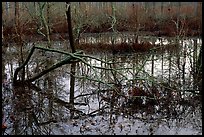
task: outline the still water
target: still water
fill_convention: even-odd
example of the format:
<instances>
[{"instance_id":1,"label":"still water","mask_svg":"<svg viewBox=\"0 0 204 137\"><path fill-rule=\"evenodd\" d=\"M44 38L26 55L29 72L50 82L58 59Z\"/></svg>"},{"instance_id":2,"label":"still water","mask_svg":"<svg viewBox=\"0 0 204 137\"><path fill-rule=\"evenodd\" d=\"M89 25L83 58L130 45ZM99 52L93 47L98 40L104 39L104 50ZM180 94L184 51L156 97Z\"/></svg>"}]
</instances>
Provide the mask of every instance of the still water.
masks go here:
<instances>
[{"instance_id":1,"label":"still water","mask_svg":"<svg viewBox=\"0 0 204 137\"><path fill-rule=\"evenodd\" d=\"M195 41L198 46L196 50L198 51L202 44L202 40L194 38L180 41L179 47L161 52L154 52L123 54L113 55L109 53L87 53L81 62L76 63L74 90L74 97L70 98L70 72L71 68L69 64L65 65L57 69L35 81L33 83L40 87L41 91L30 89L25 90L30 93L21 93L22 98L26 100L23 103L15 97L12 87L12 80L15 69L19 66L19 60L14 48L9 47L4 55L3 68L5 77L3 81L2 107L5 117L4 121L6 122L7 128L4 135L15 135L19 134L28 135L71 135L69 134L83 135L166 135L170 134L175 135L202 135L202 101L199 92L199 86L196 84L192 73L194 68ZM39 51L36 51L26 67L26 79L42 71L48 57L54 64L61 60L65 56L55 53L51 54L49 53L45 54ZM143 102L132 102L132 97L128 93L133 87L138 87L149 93L153 92L152 87L156 88L157 93L150 97L146 96L139 97ZM67 43L63 42L53 42L54 47L58 49L63 49ZM163 38L162 43L164 45L170 42L167 38ZM117 88L116 83L120 85L119 94L114 94ZM155 39L152 43L161 44L161 40ZM70 99L74 100L74 110L70 104ZM43 42L39 42L35 45L43 45ZM33 43L27 45L31 47ZM15 121L10 117L15 117Z\"/></svg>"}]
</instances>

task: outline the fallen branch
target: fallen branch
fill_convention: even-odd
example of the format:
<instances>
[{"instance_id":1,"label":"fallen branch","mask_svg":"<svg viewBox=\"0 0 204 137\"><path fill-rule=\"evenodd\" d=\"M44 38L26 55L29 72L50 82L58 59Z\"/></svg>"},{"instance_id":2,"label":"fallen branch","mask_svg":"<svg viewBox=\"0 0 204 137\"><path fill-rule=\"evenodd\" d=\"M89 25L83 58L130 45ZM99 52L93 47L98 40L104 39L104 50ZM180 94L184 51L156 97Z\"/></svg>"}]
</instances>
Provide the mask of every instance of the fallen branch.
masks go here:
<instances>
[{"instance_id":1,"label":"fallen branch","mask_svg":"<svg viewBox=\"0 0 204 137\"><path fill-rule=\"evenodd\" d=\"M27 64L29 61L34 52L35 49L37 49L53 52L59 53L67 55L67 57L61 61L55 64L49 68L36 75L31 78L27 80L24 81L32 82L46 74L51 71L66 64L70 64L74 62L77 62L81 60L81 58L79 57L76 58L74 54L80 55L81 53L82 55L82 51L79 51L75 53L70 53L54 49L50 49L42 47L37 46L33 46L31 49L31 50L25 62L19 67L15 70L14 74L13 83L16 83L17 81L17 76L20 70L24 68Z\"/></svg>"}]
</instances>

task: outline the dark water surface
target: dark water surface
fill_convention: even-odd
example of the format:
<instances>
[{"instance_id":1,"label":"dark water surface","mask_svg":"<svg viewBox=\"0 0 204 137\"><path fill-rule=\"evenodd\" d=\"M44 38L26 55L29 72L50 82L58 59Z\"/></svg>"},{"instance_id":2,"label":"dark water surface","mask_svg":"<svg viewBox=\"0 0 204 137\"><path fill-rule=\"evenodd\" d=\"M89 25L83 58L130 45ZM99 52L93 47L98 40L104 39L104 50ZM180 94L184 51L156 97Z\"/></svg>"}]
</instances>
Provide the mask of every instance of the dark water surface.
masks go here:
<instances>
[{"instance_id":1,"label":"dark water surface","mask_svg":"<svg viewBox=\"0 0 204 137\"><path fill-rule=\"evenodd\" d=\"M57 69L46 75L32 83L41 88L41 92L31 88L25 88L16 95L12 86L12 80L15 69L19 66L19 55L16 54L16 49L10 46L3 56L3 63L4 77L2 85L2 109L5 115L4 120L7 125L4 135L65 135L75 134L78 135L150 135L202 135L202 101L198 86L195 82L194 78L192 74L193 68L193 55L195 40L191 39L180 41L180 46L172 50L161 52L134 53L130 54L120 54L114 55L106 53L97 53L89 55L101 60L88 57L84 59L89 65L79 61L76 66L74 93L74 98L70 96L70 75L71 65L67 64ZM56 63L64 57L56 53L41 53L41 51L36 51L26 67L26 77L28 78L41 71L46 63L45 60L49 59ZM145 96L133 97L128 93L133 87L138 87L147 93L153 96ZM61 49L66 46L66 42L53 42L54 47ZM198 51L202 43L201 39L197 39ZM74 100L74 106L70 105L70 100ZM34 43L37 45L43 45L43 43ZM107 63L113 62L111 65ZM158 40L153 41L158 43Z\"/></svg>"}]
</instances>

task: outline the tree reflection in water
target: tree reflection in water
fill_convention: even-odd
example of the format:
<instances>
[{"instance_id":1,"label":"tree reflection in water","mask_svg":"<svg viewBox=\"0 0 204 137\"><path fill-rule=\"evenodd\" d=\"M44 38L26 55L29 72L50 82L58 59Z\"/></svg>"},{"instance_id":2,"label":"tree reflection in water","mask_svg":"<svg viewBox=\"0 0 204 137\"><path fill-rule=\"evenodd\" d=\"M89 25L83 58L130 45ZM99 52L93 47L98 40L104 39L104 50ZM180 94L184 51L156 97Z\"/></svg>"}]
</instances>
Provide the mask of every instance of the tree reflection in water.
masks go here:
<instances>
[{"instance_id":1,"label":"tree reflection in water","mask_svg":"<svg viewBox=\"0 0 204 137\"><path fill-rule=\"evenodd\" d=\"M138 53L129 55L97 55L97 58L102 59L107 62L114 62L114 64L109 64L90 58L85 58L85 61L91 65L89 67L82 62L76 63L75 82L75 92L73 97L69 99L70 91L70 66L66 65L59 68L52 72L53 92L48 92L47 85L43 82L45 78L40 78L31 85L24 83L18 83L18 85L10 85L5 86L5 81L3 81L2 92L2 107L6 120L7 128L4 134L15 135L30 135L73 134L140 134L202 134L202 114L201 110L202 106L202 98L197 90L199 89L193 81L193 77L190 72L190 65L186 64L185 70L180 70L185 57L187 64L192 60L189 56L180 56L181 59L178 64L177 52L170 54L167 52L164 53L155 53L154 58L154 63L149 53L141 54ZM17 62L13 61L8 62L4 61L5 67L5 73L9 75L10 66L15 66ZM34 69L36 64L40 61L34 58L28 66ZM185 74L185 82L182 78L184 72ZM70 102L73 98L74 108ZM35 74L32 70L31 75ZM180 84L184 81L185 85ZM182 49L179 54L183 53ZM51 99L52 105L49 104ZM52 115L49 114L51 109ZM97 68L92 67L97 66Z\"/></svg>"}]
</instances>

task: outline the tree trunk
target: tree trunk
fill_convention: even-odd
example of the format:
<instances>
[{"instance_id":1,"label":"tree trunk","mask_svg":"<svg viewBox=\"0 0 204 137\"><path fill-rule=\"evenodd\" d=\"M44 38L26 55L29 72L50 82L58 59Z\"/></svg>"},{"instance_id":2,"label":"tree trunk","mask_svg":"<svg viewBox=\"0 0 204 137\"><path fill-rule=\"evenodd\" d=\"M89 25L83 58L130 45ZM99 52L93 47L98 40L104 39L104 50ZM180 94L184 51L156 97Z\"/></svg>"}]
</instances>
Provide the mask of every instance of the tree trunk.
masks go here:
<instances>
[{"instance_id":1,"label":"tree trunk","mask_svg":"<svg viewBox=\"0 0 204 137\"><path fill-rule=\"evenodd\" d=\"M71 6L70 2L66 2L67 10L66 12L67 18L68 27L69 39L72 52L72 53L76 52L75 46L74 45L74 41L72 29L71 16Z\"/></svg>"},{"instance_id":2,"label":"tree trunk","mask_svg":"<svg viewBox=\"0 0 204 137\"><path fill-rule=\"evenodd\" d=\"M71 15L71 6L70 2L66 2L67 10L66 12L67 18L68 27L69 39L72 52L72 53L76 52L75 46L74 43L74 39L72 29L71 18L72 20ZM76 64L75 62L71 64L70 80L70 103L72 108L74 108L74 98L75 78ZM72 111L70 112L71 114L70 118L72 119L74 116L74 112Z\"/></svg>"},{"instance_id":3,"label":"tree trunk","mask_svg":"<svg viewBox=\"0 0 204 137\"><path fill-rule=\"evenodd\" d=\"M163 2L161 2L161 17L163 14Z\"/></svg>"}]
</instances>

